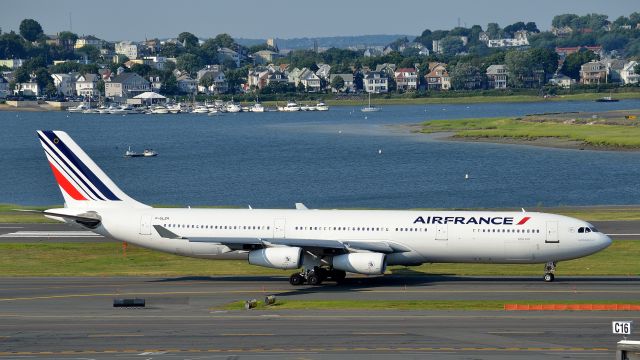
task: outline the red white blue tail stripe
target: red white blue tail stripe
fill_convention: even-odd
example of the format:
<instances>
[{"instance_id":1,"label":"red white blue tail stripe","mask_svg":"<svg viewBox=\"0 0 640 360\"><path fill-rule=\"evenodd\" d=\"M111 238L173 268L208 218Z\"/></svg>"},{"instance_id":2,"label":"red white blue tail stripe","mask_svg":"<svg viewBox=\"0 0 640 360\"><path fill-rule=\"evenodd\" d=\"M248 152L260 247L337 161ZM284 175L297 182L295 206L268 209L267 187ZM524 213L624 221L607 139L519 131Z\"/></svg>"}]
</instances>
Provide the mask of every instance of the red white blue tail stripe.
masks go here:
<instances>
[{"instance_id":1,"label":"red white blue tail stripe","mask_svg":"<svg viewBox=\"0 0 640 360\"><path fill-rule=\"evenodd\" d=\"M49 130L38 131L38 136L41 142L57 183L62 189L66 199L70 198L76 201L121 201L122 199L113 192L120 192L116 189L112 190L96 173L100 169L94 164L86 164L74 151L80 150L75 143L62 132L59 133ZM91 167L98 168L92 171Z\"/></svg>"}]
</instances>

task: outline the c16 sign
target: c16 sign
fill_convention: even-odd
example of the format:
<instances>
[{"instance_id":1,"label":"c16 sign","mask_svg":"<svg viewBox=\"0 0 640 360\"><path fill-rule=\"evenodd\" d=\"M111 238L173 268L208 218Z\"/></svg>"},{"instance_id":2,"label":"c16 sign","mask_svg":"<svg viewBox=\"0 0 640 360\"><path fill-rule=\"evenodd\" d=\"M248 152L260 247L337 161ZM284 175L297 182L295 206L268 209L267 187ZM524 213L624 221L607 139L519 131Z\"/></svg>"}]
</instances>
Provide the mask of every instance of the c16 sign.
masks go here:
<instances>
[{"instance_id":1,"label":"c16 sign","mask_svg":"<svg viewBox=\"0 0 640 360\"><path fill-rule=\"evenodd\" d=\"M633 321L612 321L612 328L613 334L630 335L632 331L632 329Z\"/></svg>"}]
</instances>

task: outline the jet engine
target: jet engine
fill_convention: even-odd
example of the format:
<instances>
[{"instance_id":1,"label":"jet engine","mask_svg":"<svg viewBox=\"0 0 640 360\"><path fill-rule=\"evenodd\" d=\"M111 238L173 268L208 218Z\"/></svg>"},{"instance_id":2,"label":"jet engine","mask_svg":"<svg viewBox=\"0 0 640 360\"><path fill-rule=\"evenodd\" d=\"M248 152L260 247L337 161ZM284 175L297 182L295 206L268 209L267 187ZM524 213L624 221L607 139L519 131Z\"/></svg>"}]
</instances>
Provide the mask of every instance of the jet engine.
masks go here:
<instances>
[{"instance_id":1,"label":"jet engine","mask_svg":"<svg viewBox=\"0 0 640 360\"><path fill-rule=\"evenodd\" d=\"M385 254L379 253L350 253L333 257L333 268L335 269L342 270L347 272L371 275L376 275L383 274L386 269L386 263Z\"/></svg>"},{"instance_id":2,"label":"jet engine","mask_svg":"<svg viewBox=\"0 0 640 360\"><path fill-rule=\"evenodd\" d=\"M273 247L250 251L249 254L248 260L250 264L255 265L272 268L283 269L296 269L300 267L302 262L302 249L298 247Z\"/></svg>"}]
</instances>

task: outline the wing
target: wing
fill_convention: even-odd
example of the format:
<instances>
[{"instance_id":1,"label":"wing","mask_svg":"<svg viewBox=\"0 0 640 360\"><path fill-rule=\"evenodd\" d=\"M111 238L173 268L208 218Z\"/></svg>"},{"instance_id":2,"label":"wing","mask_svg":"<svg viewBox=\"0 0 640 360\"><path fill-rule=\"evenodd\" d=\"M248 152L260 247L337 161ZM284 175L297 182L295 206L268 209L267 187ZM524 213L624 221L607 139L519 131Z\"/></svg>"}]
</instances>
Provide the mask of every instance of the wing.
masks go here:
<instances>
[{"instance_id":1,"label":"wing","mask_svg":"<svg viewBox=\"0 0 640 360\"><path fill-rule=\"evenodd\" d=\"M323 239L295 239L287 238L265 239L257 239L251 240L244 238L237 238L195 237L183 237L174 233L160 225L152 225L161 237L173 239L183 239L191 242L214 243L224 245L235 250L244 250L269 247L272 246L284 246L299 247L309 251L329 249L342 253L346 253L356 251L367 251L378 252L387 254L399 252L410 252L411 249L399 244L383 240L351 240L347 241Z\"/></svg>"}]
</instances>

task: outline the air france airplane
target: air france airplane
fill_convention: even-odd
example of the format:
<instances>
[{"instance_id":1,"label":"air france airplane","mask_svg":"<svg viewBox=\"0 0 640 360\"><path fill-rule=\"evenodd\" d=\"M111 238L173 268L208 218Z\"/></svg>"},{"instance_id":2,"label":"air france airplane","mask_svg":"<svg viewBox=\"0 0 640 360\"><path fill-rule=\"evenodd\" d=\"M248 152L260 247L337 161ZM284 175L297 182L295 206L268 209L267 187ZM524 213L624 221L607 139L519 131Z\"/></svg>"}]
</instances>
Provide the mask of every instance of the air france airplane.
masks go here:
<instances>
[{"instance_id":1,"label":"air france airplane","mask_svg":"<svg viewBox=\"0 0 640 360\"><path fill-rule=\"evenodd\" d=\"M128 197L64 131L37 131L47 159L64 198L65 207L46 210L44 216L82 227L109 238L164 252L197 258L220 259L229 254L242 254L250 264L272 268L297 270L289 279L292 285L308 284L317 286L325 280L342 281L348 273L382 275L388 265L415 265L440 262L457 263L516 264L544 263L544 281L553 281L557 262L586 256L604 249L611 244L611 239L587 222L565 216L534 212L448 211L326 210L310 210L300 203L294 209L199 209L153 208Z\"/></svg>"}]
</instances>

